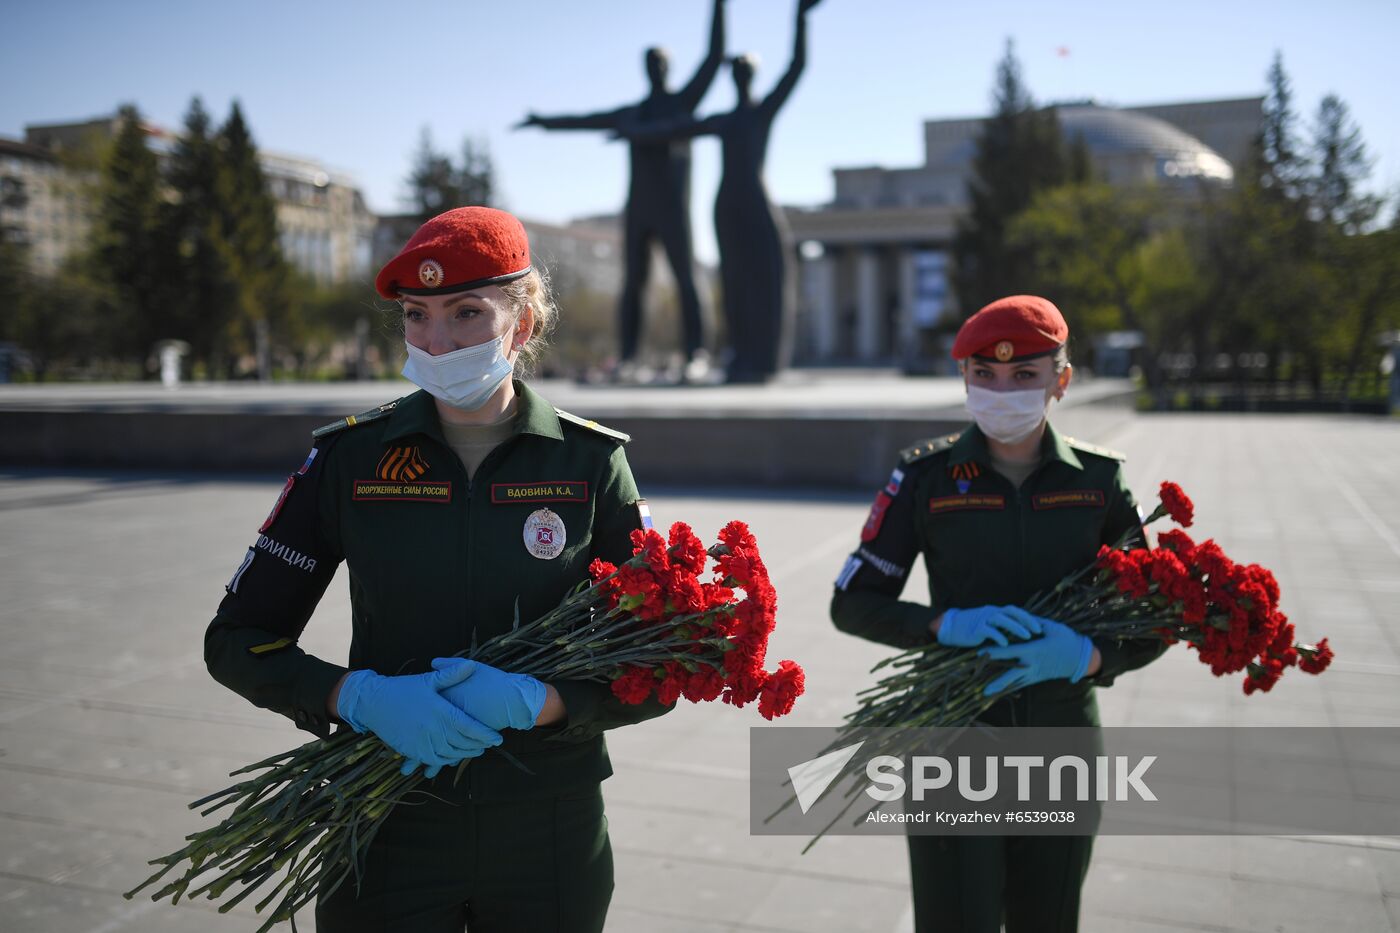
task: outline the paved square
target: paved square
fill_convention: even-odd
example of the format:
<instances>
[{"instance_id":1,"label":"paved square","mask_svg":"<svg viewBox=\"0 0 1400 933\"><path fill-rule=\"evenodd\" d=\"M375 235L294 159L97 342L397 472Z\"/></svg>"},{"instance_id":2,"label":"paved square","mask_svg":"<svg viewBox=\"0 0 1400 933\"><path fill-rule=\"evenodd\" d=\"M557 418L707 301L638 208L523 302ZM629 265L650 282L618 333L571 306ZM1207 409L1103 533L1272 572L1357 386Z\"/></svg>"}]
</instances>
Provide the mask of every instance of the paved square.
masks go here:
<instances>
[{"instance_id":1,"label":"paved square","mask_svg":"<svg viewBox=\"0 0 1400 933\"><path fill-rule=\"evenodd\" d=\"M250 907L221 916L206 902L176 906L122 900L119 893L146 875L145 859L170 850L200 821L184 808L187 801L224 785L231 769L303 740L282 718L250 707L206 676L201 657L201 632L281 483L278 477L0 471L0 822L0 929L12 933L253 930ZM1233 555L1272 567L1282 582L1284 607L1306 640L1330 635L1339 660L1323 678L1289 676L1269 696L1242 697L1237 682L1216 681L1180 648L1101 694L1105 720L1116 725L1334 724L1400 726L1400 422L1362 418L1156 416L1135 418L1113 436L1090 439L1130 452L1127 474L1143 499L1165 478L1179 482L1196 501L1199 537L1216 537ZM609 737L617 775L605 785L618 864L610 931L895 931L910 928L904 848L895 838L828 838L802 857L802 840L747 835L747 728L762 722L752 710L689 708ZM1102 837L1086 889L1086 931L1400 931L1400 840L1385 838ZM809 688L789 724L836 723L886 650L837 633L826 618L831 581L853 543L869 502L865 495L666 488L663 477L640 476L658 525L686 519L707 539L731 517L749 521L769 559L781 606L771 657L797 659L807 668ZM308 628L304 644L315 653L343 659L348 639L348 599L342 570ZM918 599L924 583L916 570L909 593Z\"/></svg>"}]
</instances>

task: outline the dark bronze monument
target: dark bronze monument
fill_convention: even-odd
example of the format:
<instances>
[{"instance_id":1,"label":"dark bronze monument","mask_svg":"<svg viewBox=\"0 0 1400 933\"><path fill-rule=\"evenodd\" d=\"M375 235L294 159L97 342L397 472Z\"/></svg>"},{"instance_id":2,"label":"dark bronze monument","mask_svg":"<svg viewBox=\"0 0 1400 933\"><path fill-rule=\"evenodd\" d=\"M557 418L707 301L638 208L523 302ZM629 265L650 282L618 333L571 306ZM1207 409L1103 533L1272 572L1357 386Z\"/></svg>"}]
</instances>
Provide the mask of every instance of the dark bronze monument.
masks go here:
<instances>
[{"instance_id":1,"label":"dark bronze monument","mask_svg":"<svg viewBox=\"0 0 1400 933\"><path fill-rule=\"evenodd\" d=\"M757 62L750 56L740 55L730 60L739 103L732 111L698 120L691 118L662 123L623 122L619 132L634 142L659 142L707 134L718 136L722 146L722 177L714 208L715 229L720 254L724 312L732 354L727 376L730 382L762 382L770 378L790 363L796 293L790 239L782 212L770 202L762 175L773 120L795 86L805 66L806 15L820 0L799 0L791 62L785 74L763 100L754 100L751 87Z\"/></svg>"},{"instance_id":2,"label":"dark bronze monument","mask_svg":"<svg viewBox=\"0 0 1400 933\"><path fill-rule=\"evenodd\" d=\"M650 249L653 240L659 240L666 252L676 280L682 316L684 350L689 364L703 358L706 340L705 323L694 282L692 240L689 216L691 160L690 133L678 133L668 136L655 133L630 141L631 176L625 215L625 281L619 307L620 357L624 364L636 357L642 324L642 293L649 275ZM608 111L584 115L547 117L530 114L520 125L562 130L602 130L620 134L624 125L684 125L694 120L694 112L715 77L724 56L724 0L715 0L708 54L692 78L679 92L667 90L668 55L660 48L649 49L644 57L652 91L641 102Z\"/></svg>"}]
</instances>

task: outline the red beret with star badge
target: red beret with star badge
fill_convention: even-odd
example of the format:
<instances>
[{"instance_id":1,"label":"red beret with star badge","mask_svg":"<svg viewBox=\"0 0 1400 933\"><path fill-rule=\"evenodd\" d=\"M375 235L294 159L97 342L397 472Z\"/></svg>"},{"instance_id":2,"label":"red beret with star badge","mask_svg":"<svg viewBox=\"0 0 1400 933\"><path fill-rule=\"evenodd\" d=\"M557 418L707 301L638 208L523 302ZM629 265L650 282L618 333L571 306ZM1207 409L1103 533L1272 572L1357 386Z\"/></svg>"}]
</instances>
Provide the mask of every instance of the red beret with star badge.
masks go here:
<instances>
[{"instance_id":1,"label":"red beret with star badge","mask_svg":"<svg viewBox=\"0 0 1400 933\"><path fill-rule=\"evenodd\" d=\"M429 220L418 229L399 253L382 268L376 279L376 289L383 298L392 299L405 295L420 296L458 292L487 285L506 283L531 272L531 261L526 233L520 221L506 211L480 206L469 206L448 211Z\"/></svg>"},{"instance_id":2,"label":"red beret with star badge","mask_svg":"<svg viewBox=\"0 0 1400 933\"><path fill-rule=\"evenodd\" d=\"M1068 327L1058 308L1046 298L1029 295L1016 295L1003 298L988 304L966 320L956 336L952 351L954 360L962 360L972 357L999 362L1017 362L1051 354L1068 340Z\"/></svg>"}]
</instances>

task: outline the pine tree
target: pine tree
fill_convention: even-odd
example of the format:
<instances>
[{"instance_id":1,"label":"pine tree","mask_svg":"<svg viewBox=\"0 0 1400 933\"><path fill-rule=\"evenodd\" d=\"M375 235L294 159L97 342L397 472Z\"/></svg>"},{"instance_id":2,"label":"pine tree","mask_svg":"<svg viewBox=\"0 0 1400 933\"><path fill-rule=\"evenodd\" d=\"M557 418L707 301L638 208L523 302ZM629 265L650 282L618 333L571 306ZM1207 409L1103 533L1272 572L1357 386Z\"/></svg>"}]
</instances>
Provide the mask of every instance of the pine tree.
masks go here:
<instances>
[{"instance_id":1,"label":"pine tree","mask_svg":"<svg viewBox=\"0 0 1400 933\"><path fill-rule=\"evenodd\" d=\"M220 185L220 163L218 150L210 133L210 117L197 96L190 103L182 133L172 152L167 179L173 196L164 213L165 234L176 250L178 292L171 317L178 331L169 335L189 341L195 358L210 364L225 359L225 338L237 312L238 292L233 280L228 245L223 235L222 224L225 212Z\"/></svg>"},{"instance_id":2,"label":"pine tree","mask_svg":"<svg viewBox=\"0 0 1400 933\"><path fill-rule=\"evenodd\" d=\"M954 241L954 285L964 315L1003 295L1034 290L1035 274L1029 248L1009 245L1006 228L1015 216L1028 207L1037 192L1070 181L1087 173L1087 162L1082 153L1073 159L1064 142L1054 109L1037 109L1023 79L1011 40L997 68L994 113L983 125L973 162L973 176L968 183L969 213L959 221Z\"/></svg>"},{"instance_id":3,"label":"pine tree","mask_svg":"<svg viewBox=\"0 0 1400 933\"><path fill-rule=\"evenodd\" d=\"M407 200L411 212L420 223L453 208L470 205L494 206L496 195L494 165L486 142L469 137L464 140L460 165L454 165L449 156L435 149L430 130L424 126L407 181L409 190Z\"/></svg>"},{"instance_id":4,"label":"pine tree","mask_svg":"<svg viewBox=\"0 0 1400 933\"><path fill-rule=\"evenodd\" d=\"M160 219L163 194L157 159L147 145L142 119L135 106L124 105L118 113L119 130L104 163L93 233L93 257L88 270L103 288L100 304L106 326L102 342L105 347L131 359L148 355L154 341L164 336L170 312L170 245L165 239Z\"/></svg>"},{"instance_id":5,"label":"pine tree","mask_svg":"<svg viewBox=\"0 0 1400 933\"><path fill-rule=\"evenodd\" d=\"M1291 83L1284 69L1281 53L1276 52L1267 75L1268 88L1264 102L1261 126L1256 143L1252 171L1256 182L1262 187L1289 198L1298 196L1306 165L1297 136L1297 117L1293 108Z\"/></svg>"},{"instance_id":6,"label":"pine tree","mask_svg":"<svg viewBox=\"0 0 1400 933\"><path fill-rule=\"evenodd\" d=\"M259 332L280 343L296 342L298 335L298 319L291 304L290 271L281 248L276 205L259 162L256 146L236 100L217 137L220 154L220 201L223 211L221 234L229 246L232 272L239 291L238 312L228 332L235 349L247 353L260 348Z\"/></svg>"},{"instance_id":7,"label":"pine tree","mask_svg":"<svg viewBox=\"0 0 1400 933\"><path fill-rule=\"evenodd\" d=\"M484 140L474 140L470 137L464 140L462 150L462 161L457 171L457 182L462 205L494 206L495 195L494 165L489 149L488 143Z\"/></svg>"},{"instance_id":8,"label":"pine tree","mask_svg":"<svg viewBox=\"0 0 1400 933\"><path fill-rule=\"evenodd\" d=\"M435 149L430 130L425 126L421 131L419 145L413 159L413 165L408 179L410 208L420 223L438 214L463 204L458 175L449 156Z\"/></svg>"},{"instance_id":9,"label":"pine tree","mask_svg":"<svg viewBox=\"0 0 1400 933\"><path fill-rule=\"evenodd\" d=\"M1314 216L1335 225L1347 234L1357 233L1377 215L1381 204L1376 197L1362 193L1359 188L1370 175L1371 163L1359 128L1352 119L1345 103L1335 95L1327 95L1320 103L1313 131L1311 154L1315 173L1310 180L1309 193Z\"/></svg>"}]
</instances>

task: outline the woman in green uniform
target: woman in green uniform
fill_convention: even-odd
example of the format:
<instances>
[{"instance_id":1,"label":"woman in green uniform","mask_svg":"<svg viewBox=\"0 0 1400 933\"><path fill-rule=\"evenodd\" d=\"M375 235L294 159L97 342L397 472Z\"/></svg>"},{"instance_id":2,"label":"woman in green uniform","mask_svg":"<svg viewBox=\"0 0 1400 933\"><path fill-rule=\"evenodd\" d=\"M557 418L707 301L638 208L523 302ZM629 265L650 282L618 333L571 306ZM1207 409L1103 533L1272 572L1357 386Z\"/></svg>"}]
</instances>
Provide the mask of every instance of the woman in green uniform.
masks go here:
<instances>
[{"instance_id":1,"label":"woman in green uniform","mask_svg":"<svg viewBox=\"0 0 1400 933\"><path fill-rule=\"evenodd\" d=\"M622 706L604 684L564 680L548 683L449 656L548 610L581 581L594 557L619 563L631 555L630 532L651 524L622 450L628 437L558 410L511 375L537 354L556 313L544 279L531 263L525 230L506 212L472 206L447 212L425 223L376 278L379 294L401 302L408 359L403 372L421 391L317 430L311 452L287 483L232 580L205 637L206 662L213 677L256 704L290 717L298 727L324 737L334 724L376 734L434 781L420 801L397 807L370 847L362 884L347 883L317 902L317 927L322 931L503 931L601 931L614 882L600 783L612 773L602 732L663 713L661 705ZM348 566L353 632L345 665L310 656L296 642L341 561ZM459 781L452 766L473 758ZM490 750L498 745L525 768Z\"/></svg>"},{"instance_id":2,"label":"woman in green uniform","mask_svg":"<svg viewBox=\"0 0 1400 933\"><path fill-rule=\"evenodd\" d=\"M1126 531L1142 536L1139 512L1122 476L1120 454L1061 436L1045 417L1051 400L1063 398L1073 376L1065 347L1069 330L1055 305L1037 296L1013 296L992 303L966 320L954 343L974 425L958 435L926 441L907 449L869 513L860 541L837 580L831 611L835 625L845 632L903 649L931 642L979 649L1016 665L988 688L1001 697L982 719L994 726L1097 726L1094 688L1108 686L1118 674L1145 665L1162 651L1161 643L1097 643L1051 619L1037 618L1016 607L1094 559L1100 545L1115 543ZM908 841L917 931L996 933L1004 921L1008 933L1071 931L1077 928L1080 889L1089 861L1093 837L959 837L910 835ZM912 563L921 554L929 577L929 603L900 600Z\"/></svg>"}]
</instances>

